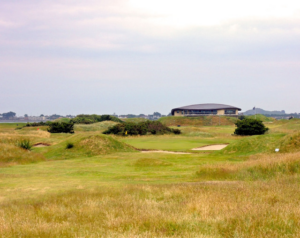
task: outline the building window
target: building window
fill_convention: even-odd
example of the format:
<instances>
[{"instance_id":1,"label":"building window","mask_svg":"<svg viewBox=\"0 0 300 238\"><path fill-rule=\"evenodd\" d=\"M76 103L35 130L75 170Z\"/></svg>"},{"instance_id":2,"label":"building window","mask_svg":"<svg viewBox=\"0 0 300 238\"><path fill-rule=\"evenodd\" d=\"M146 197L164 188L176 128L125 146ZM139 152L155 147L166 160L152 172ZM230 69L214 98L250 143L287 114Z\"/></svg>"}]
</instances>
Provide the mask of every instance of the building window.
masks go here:
<instances>
[{"instance_id":1,"label":"building window","mask_svg":"<svg viewBox=\"0 0 300 238\"><path fill-rule=\"evenodd\" d=\"M233 109L229 110L225 110L225 114L236 114L236 110L231 110Z\"/></svg>"}]
</instances>

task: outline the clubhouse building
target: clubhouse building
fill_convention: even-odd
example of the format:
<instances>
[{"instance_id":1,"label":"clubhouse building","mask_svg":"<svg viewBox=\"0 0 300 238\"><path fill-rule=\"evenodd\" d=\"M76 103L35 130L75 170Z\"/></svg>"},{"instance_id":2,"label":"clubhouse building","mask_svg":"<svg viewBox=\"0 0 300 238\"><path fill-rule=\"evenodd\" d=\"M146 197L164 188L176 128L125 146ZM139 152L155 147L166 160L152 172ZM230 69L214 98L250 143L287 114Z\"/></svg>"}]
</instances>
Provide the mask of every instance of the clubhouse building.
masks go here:
<instances>
[{"instance_id":1,"label":"clubhouse building","mask_svg":"<svg viewBox=\"0 0 300 238\"><path fill-rule=\"evenodd\" d=\"M172 109L171 114L174 116L198 116L217 115L236 116L238 115L238 111L241 111L241 109L233 106L221 104L215 104L209 103L211 104L198 104L180 107Z\"/></svg>"}]
</instances>

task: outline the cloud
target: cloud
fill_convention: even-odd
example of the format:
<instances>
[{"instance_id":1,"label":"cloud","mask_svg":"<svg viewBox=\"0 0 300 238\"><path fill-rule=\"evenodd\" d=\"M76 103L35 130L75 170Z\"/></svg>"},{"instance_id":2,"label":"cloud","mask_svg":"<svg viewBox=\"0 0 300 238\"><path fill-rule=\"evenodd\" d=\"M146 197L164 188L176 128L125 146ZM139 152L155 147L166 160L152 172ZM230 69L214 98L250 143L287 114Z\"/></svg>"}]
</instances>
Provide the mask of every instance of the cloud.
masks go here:
<instances>
[{"instance_id":1,"label":"cloud","mask_svg":"<svg viewBox=\"0 0 300 238\"><path fill-rule=\"evenodd\" d=\"M152 109L166 112L173 106L205 102L222 102L243 107L253 107L255 100L267 109L273 105L282 105L280 109L293 109L297 107L295 102L300 99L295 88L300 85L298 80L300 61L300 19L296 14L299 9L299 3L291 1L260 2L256 1L246 3L239 1L219 2L188 1L183 6L181 1L133 1L117 0L95 1L63 0L49 1L25 0L21 1L2 0L0 4L0 77L3 85L0 89L0 100L11 97L6 107L16 108L21 111L33 100L44 95L43 104L34 109L39 114L44 106L54 113L57 107L53 106L64 100L74 113L93 112L93 106L100 112L108 112L112 107L116 113L150 113ZM283 103L278 96L285 93L295 97ZM203 16L208 16L208 24L203 21ZM215 22L210 20L219 15ZM59 108L63 114L64 105ZM270 100L264 100L267 94ZM103 102L101 108L98 102Z\"/></svg>"}]
</instances>

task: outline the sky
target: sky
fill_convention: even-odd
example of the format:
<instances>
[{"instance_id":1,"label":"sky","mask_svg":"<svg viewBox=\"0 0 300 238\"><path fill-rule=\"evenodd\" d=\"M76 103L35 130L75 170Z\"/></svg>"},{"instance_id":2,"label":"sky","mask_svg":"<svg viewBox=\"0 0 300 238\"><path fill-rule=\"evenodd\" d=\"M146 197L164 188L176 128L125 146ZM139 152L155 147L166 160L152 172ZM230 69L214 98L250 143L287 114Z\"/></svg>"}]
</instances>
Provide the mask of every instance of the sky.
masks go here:
<instances>
[{"instance_id":1,"label":"sky","mask_svg":"<svg viewBox=\"0 0 300 238\"><path fill-rule=\"evenodd\" d=\"M150 114L157 111L163 114L169 113L172 108L194 104L207 103L220 103L236 106L245 111L254 107L270 110L285 110L290 113L300 111L300 0L266 0L262 1L218 0L203 1L199 0L84 0L0 0L0 113L14 111L18 116L46 114L114 114Z\"/></svg>"}]
</instances>

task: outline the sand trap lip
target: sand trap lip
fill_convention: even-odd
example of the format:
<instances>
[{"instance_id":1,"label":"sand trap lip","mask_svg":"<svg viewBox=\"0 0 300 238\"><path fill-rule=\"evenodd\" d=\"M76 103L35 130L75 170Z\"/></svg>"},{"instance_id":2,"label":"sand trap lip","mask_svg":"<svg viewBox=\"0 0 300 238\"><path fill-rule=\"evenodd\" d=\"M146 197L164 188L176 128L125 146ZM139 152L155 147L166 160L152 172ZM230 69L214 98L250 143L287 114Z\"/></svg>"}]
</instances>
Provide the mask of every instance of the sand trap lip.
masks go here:
<instances>
[{"instance_id":1,"label":"sand trap lip","mask_svg":"<svg viewBox=\"0 0 300 238\"><path fill-rule=\"evenodd\" d=\"M178 152L168 151L158 150L155 150L151 151L141 151L141 153L158 153L173 154L190 154L192 153Z\"/></svg>"},{"instance_id":2,"label":"sand trap lip","mask_svg":"<svg viewBox=\"0 0 300 238\"><path fill-rule=\"evenodd\" d=\"M205 146L198 148L191 149L194 150L200 151L207 150L221 150L228 146L228 144L221 144L223 145L219 144L221 145L211 145Z\"/></svg>"},{"instance_id":3,"label":"sand trap lip","mask_svg":"<svg viewBox=\"0 0 300 238\"><path fill-rule=\"evenodd\" d=\"M47 143L46 143L37 143L32 146L34 147L47 147L51 145Z\"/></svg>"}]
</instances>

